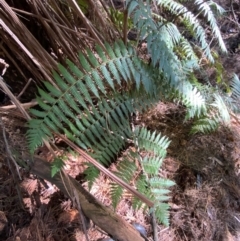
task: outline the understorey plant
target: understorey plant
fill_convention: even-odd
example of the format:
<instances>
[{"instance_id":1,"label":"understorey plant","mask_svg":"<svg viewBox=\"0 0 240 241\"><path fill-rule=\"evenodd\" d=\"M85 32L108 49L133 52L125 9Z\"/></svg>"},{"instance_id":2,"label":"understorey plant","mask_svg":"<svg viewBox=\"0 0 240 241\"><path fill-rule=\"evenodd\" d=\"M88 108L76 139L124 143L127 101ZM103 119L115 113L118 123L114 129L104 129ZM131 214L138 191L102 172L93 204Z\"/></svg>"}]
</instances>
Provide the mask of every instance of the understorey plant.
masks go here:
<instances>
[{"instance_id":1,"label":"understorey plant","mask_svg":"<svg viewBox=\"0 0 240 241\"><path fill-rule=\"evenodd\" d=\"M29 123L29 129L27 135L29 146L32 153L45 140L53 138L55 133L61 133L96 160L103 165L107 167L120 156L115 174L123 180L135 186L137 190L154 202L154 206L149 211L154 212L158 221L165 225L169 225L168 203L170 187L174 185L173 181L160 177L159 172L171 140L157 131L151 131L144 127L135 125L134 116L142 113L150 108L160 101L170 101L184 105L186 109L186 120L193 120L192 133L201 132L205 133L216 129L218 125L229 120L229 109L238 109L236 102L239 97L240 84L236 75L231 85L232 95L226 94L219 89L191 82L195 70L199 68L199 60L203 56L211 62L215 61L205 32L204 24L208 24L221 50L227 52L214 16L214 12L223 13L222 8L212 1L208 2L197 0L192 3L191 8L184 5L185 1L174 1L166 0L144 1L126 0L126 10L131 21L138 33L138 41L145 41L151 58L150 64L140 58L136 47L138 43L131 42L126 45L120 40L112 44L106 42L104 48L96 45L94 49L87 49L79 53L79 63L74 63L67 59L65 66L59 64L58 71L53 72L54 85L44 81L44 89L39 89L39 94L37 98L39 109L31 109L31 113L34 117ZM123 188L112 182L111 189L112 203L116 207L123 194ZM85 172L90 187L99 174L98 168L90 164ZM132 204L136 208L142 207L142 203L135 197ZM201 49L201 56L195 52L195 44ZM189 35L194 39L194 43L189 40ZM59 162L55 161L59 170Z\"/></svg>"}]
</instances>

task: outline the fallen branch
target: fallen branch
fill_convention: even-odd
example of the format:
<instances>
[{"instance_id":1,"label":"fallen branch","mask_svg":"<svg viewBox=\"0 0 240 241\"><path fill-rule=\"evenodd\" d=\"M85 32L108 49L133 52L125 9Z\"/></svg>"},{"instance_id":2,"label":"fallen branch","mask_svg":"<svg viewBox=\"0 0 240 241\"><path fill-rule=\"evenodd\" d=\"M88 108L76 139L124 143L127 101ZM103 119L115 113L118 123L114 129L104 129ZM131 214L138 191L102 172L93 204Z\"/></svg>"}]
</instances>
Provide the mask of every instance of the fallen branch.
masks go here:
<instances>
[{"instance_id":1,"label":"fallen branch","mask_svg":"<svg viewBox=\"0 0 240 241\"><path fill-rule=\"evenodd\" d=\"M59 173L52 177L51 176L51 167L50 163L39 157L35 156L33 157L27 156L23 159L28 160L33 160L30 168L30 172L56 185L64 194L68 196L72 199L74 198L74 193L78 195L79 203L80 201L81 208L86 217L90 219L98 226L110 235L113 239L121 241L145 241L136 230L129 224L116 214L111 209L106 207L102 204L92 195L87 191L74 179L68 175L64 173Z\"/></svg>"}]
</instances>

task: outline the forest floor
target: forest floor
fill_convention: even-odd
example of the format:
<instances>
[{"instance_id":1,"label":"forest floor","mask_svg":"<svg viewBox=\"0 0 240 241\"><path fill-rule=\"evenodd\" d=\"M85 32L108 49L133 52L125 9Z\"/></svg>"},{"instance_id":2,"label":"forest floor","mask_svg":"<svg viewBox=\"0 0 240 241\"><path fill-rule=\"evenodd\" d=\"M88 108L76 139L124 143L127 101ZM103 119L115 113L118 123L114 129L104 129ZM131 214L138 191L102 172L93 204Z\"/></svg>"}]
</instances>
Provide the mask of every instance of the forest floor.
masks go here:
<instances>
[{"instance_id":1,"label":"forest floor","mask_svg":"<svg viewBox=\"0 0 240 241\"><path fill-rule=\"evenodd\" d=\"M158 226L159 241L208 241L212 240L221 241L229 241L240 240L240 117L233 118L228 126L220 127L216 132L206 135L201 134L189 135L192 122L184 122L184 108L173 103L160 103L139 118L139 124L143 125L152 130L157 130L171 139L171 143L160 173L161 176L172 180L177 184L171 189L170 208L170 227ZM81 229L78 212L72 205L70 200L49 183L30 174L21 169L20 173L22 180L18 182L14 179L5 160L0 157L0 240L15 241L54 241L61 240L81 241L86 239ZM229 75L234 72L240 76L240 54L238 50L240 39L235 37L239 32L236 28L235 24L226 17L221 23L223 33L227 40L233 37L233 41L228 41L229 55L222 58L223 67ZM152 230L151 219L145 212L132 210L130 198L127 193L117 207L117 213L130 223L139 223L146 229L149 240L152 240ZM110 180L101 174L91 191L105 206L111 206L110 197ZM66 171L78 180L82 181L81 173L84 168L76 164L80 158L69 155L69 159L66 164ZM108 237L105 233L90 223L88 234L89 240L95 241ZM43 147L40 152L48 158L48 154ZM233 35L229 33L231 29L236 30Z\"/></svg>"},{"instance_id":2,"label":"forest floor","mask_svg":"<svg viewBox=\"0 0 240 241\"><path fill-rule=\"evenodd\" d=\"M160 175L175 181L176 185L171 189L170 210L170 226L166 228L159 224L158 229L159 241L198 240L204 241L215 240L231 241L240 239L240 126L240 122L233 118L228 127L222 127L217 131L208 135L188 135L192 124L184 121L184 109L172 103L159 103L157 106L142 116L141 123L150 129L156 130L169 137L172 141L168 149L168 153L161 170ZM16 184L5 162L1 162L0 175L0 229L1 233L0 240L17 241L48 241L65 240L80 241L85 240L84 234L81 230L78 211L72 205L70 200L48 182L39 179L23 170L19 170L23 180ZM134 211L131 206L131 199L127 193L117 207L117 213L130 223L140 223L147 231L149 240L152 240L152 231L151 218L140 211ZM107 206L111 206L110 189L110 180L101 174L91 191L99 200ZM82 181L81 173L84 167L75 164L80 162L78 157L69 155L69 159L66 164L65 170L78 180ZM96 241L107 236L95 226L91 224L88 233L89 240ZM47 157L48 153L42 148L41 153Z\"/></svg>"}]
</instances>

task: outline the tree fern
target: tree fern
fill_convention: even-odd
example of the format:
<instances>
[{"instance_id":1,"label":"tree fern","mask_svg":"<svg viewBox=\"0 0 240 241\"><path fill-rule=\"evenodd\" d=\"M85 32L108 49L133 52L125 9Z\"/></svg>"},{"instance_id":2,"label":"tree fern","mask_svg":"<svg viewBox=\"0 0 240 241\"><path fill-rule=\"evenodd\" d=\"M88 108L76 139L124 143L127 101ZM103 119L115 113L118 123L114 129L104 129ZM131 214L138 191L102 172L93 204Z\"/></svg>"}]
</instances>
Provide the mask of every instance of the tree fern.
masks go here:
<instances>
[{"instance_id":1,"label":"tree fern","mask_svg":"<svg viewBox=\"0 0 240 241\"><path fill-rule=\"evenodd\" d=\"M163 68L156 68L152 65L148 65L138 58L133 48L119 41L112 45L106 44L104 50L98 46L94 54L89 50L79 54L79 61L82 66L81 70L74 64L68 60L65 67L59 64L59 71L53 73L55 85L45 82L45 90L39 89L39 95L37 99L40 108L31 110L32 115L36 117L30 121L27 136L31 151L41 144L44 139L52 138L54 132L64 134L93 157L104 165L108 165L129 145L134 145L137 151L128 154L129 160L125 159L120 165L118 173L125 181L129 181L134 175L135 167L130 160L137 160L142 168L142 173L136 178L136 186L138 190L146 195L156 203L154 210L159 221L168 224L167 211L168 206L165 202L168 198L168 188L174 183L168 180L161 179L158 175L159 169L166 154L166 150L170 141L155 132L152 133L143 128L133 130L130 122L132 114L143 111L160 100L168 100L179 101L187 107L188 119L207 115L208 108L203 95L184 77L186 72L190 71L194 64L188 63L188 59L183 59L183 68L177 72L167 63L163 64ZM90 165L86 172L91 185L99 172ZM115 206L121 195L121 188L113 185L111 192ZM179 61L172 51L173 60ZM139 207L142 205L135 201L134 206ZM145 156L141 157L141 151L147 152ZM216 105L211 106L216 109ZM177 39L174 41L182 41Z\"/></svg>"},{"instance_id":2,"label":"tree fern","mask_svg":"<svg viewBox=\"0 0 240 241\"><path fill-rule=\"evenodd\" d=\"M189 103L195 105L192 100L191 95L196 95L196 92L189 83L183 82L178 85L173 85L162 77L161 72L145 64L137 58L132 48L126 48L122 42L116 42L113 48L106 44L106 53L98 46L98 54L102 59L100 59L91 54L87 55L79 54L80 61L86 69L83 73L71 62L67 61L68 69L59 64L59 69L60 75L55 71L53 75L56 82L56 87L47 82L44 83L46 88L50 93L43 90L39 89L39 96L37 99L42 110L31 110L32 114L38 118L30 121L29 125L28 138L31 151L42 143L42 139L52 138L52 131L65 133L71 140L75 142L84 149L91 148L101 158L103 163L107 163L124 145L124 138L128 138L130 115L136 111L142 111L159 99L158 93L163 86L168 86L165 92L160 93L167 99L174 89L182 99L184 103ZM119 77L129 85L134 85L138 88L129 90L124 93L118 93L116 88L119 81ZM95 97L97 104L92 103ZM113 60L106 56L112 56ZM104 96L108 93L107 97Z\"/></svg>"}]
</instances>

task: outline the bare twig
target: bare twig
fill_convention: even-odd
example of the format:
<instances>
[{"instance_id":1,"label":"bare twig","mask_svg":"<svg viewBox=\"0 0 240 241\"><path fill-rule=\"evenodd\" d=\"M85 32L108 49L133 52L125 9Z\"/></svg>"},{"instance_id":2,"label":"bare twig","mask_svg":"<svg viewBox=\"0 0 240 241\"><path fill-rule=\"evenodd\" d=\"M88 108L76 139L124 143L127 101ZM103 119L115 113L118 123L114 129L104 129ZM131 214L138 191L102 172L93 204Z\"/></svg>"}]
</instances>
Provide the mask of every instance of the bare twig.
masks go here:
<instances>
[{"instance_id":1,"label":"bare twig","mask_svg":"<svg viewBox=\"0 0 240 241\"><path fill-rule=\"evenodd\" d=\"M158 241L158 234L157 225L156 218L154 210L153 211L151 215L152 219L153 236L153 240L155 241Z\"/></svg>"},{"instance_id":2,"label":"bare twig","mask_svg":"<svg viewBox=\"0 0 240 241\"><path fill-rule=\"evenodd\" d=\"M55 134L59 137L67 144L77 152L81 155L88 161L91 163L106 175L118 184L122 186L122 187L126 189L141 200L142 201L148 205L148 207L153 207L154 205L154 203L145 196L139 192L135 189L125 182L120 178L115 175L110 171L104 167L98 162L82 150L72 142L64 136L59 134Z\"/></svg>"},{"instance_id":3,"label":"bare twig","mask_svg":"<svg viewBox=\"0 0 240 241\"><path fill-rule=\"evenodd\" d=\"M233 8L233 0L231 0L230 7L231 5L231 11L233 15L233 17L235 21L234 22L237 26L240 30L240 23L239 25L238 20L236 16L235 12Z\"/></svg>"},{"instance_id":4,"label":"bare twig","mask_svg":"<svg viewBox=\"0 0 240 241\"><path fill-rule=\"evenodd\" d=\"M104 49L105 49L105 47L103 43L102 42L99 37L94 30L92 24L86 17L78 5L75 0L68 0L70 6L71 5L75 11L81 19L92 35L100 46Z\"/></svg>"},{"instance_id":5,"label":"bare twig","mask_svg":"<svg viewBox=\"0 0 240 241\"><path fill-rule=\"evenodd\" d=\"M19 99L25 91L33 79L31 78L30 77L27 83L17 97L17 99Z\"/></svg>"},{"instance_id":6,"label":"bare twig","mask_svg":"<svg viewBox=\"0 0 240 241\"><path fill-rule=\"evenodd\" d=\"M36 100L33 100L31 101L30 102L21 104L21 105L24 109L28 109L39 104L38 103ZM8 106L4 106L0 107L0 111L6 111L14 109L17 109L17 106L15 105L6 105ZM46 101L43 102L46 103Z\"/></svg>"},{"instance_id":7,"label":"bare twig","mask_svg":"<svg viewBox=\"0 0 240 241\"><path fill-rule=\"evenodd\" d=\"M22 105L9 89L5 83L3 78L0 75L0 86L3 90L9 97L11 100L16 106L21 113L22 113L23 117L27 119L28 120L32 119L31 118L24 108L23 107ZM55 155L55 154L53 150L48 141L44 140L43 140L45 145L46 145L49 150L53 155L54 157Z\"/></svg>"},{"instance_id":8,"label":"bare twig","mask_svg":"<svg viewBox=\"0 0 240 241\"><path fill-rule=\"evenodd\" d=\"M15 176L12 169L11 165L9 161L9 159L10 158L15 166L16 169L20 180L22 180L20 175L18 165L15 160L15 159L12 154L9 144L7 139L5 130L5 126L3 122L1 115L0 118L0 123L2 131L2 134L4 142L6 148L6 152L7 152L9 158L8 158L7 157L8 161L9 169L11 170L13 177L15 180Z\"/></svg>"},{"instance_id":9,"label":"bare twig","mask_svg":"<svg viewBox=\"0 0 240 241\"><path fill-rule=\"evenodd\" d=\"M80 203L78 194L75 188L74 190L74 198L76 201L76 205L79 212L79 214L82 224L83 230L85 235L86 241L90 241L89 240L88 236L87 231L85 220L85 218L82 212L81 204Z\"/></svg>"},{"instance_id":10,"label":"bare twig","mask_svg":"<svg viewBox=\"0 0 240 241\"><path fill-rule=\"evenodd\" d=\"M16 108L18 108L26 119L30 120L31 119L27 112L25 110L22 106L21 104L9 89L5 83L3 78L1 76L0 79L0 86L3 90L9 97L14 104L15 104Z\"/></svg>"},{"instance_id":11,"label":"bare twig","mask_svg":"<svg viewBox=\"0 0 240 241\"><path fill-rule=\"evenodd\" d=\"M46 76L49 81L52 82L50 77L44 70L41 64L40 63L31 53L18 38L11 30L3 21L4 20L0 19L0 24L5 31L14 39L14 41L18 43L18 44L21 48L28 56L39 68L44 75L45 76Z\"/></svg>"}]
</instances>

